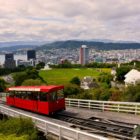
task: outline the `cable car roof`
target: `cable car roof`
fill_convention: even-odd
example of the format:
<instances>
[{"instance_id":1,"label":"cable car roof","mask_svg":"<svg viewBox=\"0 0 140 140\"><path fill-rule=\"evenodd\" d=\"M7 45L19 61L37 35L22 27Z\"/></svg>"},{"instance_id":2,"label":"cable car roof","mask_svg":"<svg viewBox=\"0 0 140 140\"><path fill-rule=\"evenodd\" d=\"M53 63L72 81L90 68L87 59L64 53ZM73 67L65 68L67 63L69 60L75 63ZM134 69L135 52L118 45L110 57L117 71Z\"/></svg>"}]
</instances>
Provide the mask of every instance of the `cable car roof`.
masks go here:
<instances>
[{"instance_id":1,"label":"cable car roof","mask_svg":"<svg viewBox=\"0 0 140 140\"><path fill-rule=\"evenodd\" d=\"M11 87L6 90L11 91L28 91L43 92L51 92L59 90L64 88L64 86L60 86L51 85L47 86L21 86Z\"/></svg>"}]
</instances>

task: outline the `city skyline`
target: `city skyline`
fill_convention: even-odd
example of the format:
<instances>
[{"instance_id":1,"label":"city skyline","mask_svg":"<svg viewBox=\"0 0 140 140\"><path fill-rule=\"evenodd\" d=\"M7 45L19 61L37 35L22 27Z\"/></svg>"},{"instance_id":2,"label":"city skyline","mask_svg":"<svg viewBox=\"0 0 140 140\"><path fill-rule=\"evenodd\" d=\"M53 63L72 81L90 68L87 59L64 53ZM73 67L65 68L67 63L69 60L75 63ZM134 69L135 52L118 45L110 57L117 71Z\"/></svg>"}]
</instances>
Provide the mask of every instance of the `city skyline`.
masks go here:
<instances>
[{"instance_id":1,"label":"city skyline","mask_svg":"<svg viewBox=\"0 0 140 140\"><path fill-rule=\"evenodd\" d=\"M58 1L54 0L20 0L22 1L10 0L4 1L0 0L0 31L1 29L0 36L0 42L11 41L49 41L60 40L79 39L83 40L98 39L106 39L118 41L133 41L140 42L139 35L140 37L140 29L139 25L140 15L140 6L138 0L116 0L118 1L111 0L107 0L103 1L99 0L89 0L85 1L81 0L66 0L68 1L62 0Z\"/></svg>"}]
</instances>

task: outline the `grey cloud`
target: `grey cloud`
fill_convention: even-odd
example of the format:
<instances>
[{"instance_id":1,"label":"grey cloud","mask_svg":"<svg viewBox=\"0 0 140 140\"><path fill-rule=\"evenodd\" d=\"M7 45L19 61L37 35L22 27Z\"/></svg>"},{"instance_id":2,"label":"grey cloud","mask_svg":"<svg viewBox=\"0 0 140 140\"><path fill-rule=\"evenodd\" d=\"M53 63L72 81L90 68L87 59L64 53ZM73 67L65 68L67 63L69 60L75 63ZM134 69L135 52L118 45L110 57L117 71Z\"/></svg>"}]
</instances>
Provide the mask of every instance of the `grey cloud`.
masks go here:
<instances>
[{"instance_id":1,"label":"grey cloud","mask_svg":"<svg viewBox=\"0 0 140 140\"><path fill-rule=\"evenodd\" d=\"M139 37L140 35L140 29L139 25L140 19L140 9L139 0L103 0L59 0L60 1L52 0L19 0L21 1L14 0L11 2L10 0L4 1L0 0L0 5L4 5L0 10L0 41L7 40L7 41L18 40L57 40L62 39L60 40L67 39L86 39L101 38L117 40L133 40L140 41Z\"/></svg>"}]
</instances>

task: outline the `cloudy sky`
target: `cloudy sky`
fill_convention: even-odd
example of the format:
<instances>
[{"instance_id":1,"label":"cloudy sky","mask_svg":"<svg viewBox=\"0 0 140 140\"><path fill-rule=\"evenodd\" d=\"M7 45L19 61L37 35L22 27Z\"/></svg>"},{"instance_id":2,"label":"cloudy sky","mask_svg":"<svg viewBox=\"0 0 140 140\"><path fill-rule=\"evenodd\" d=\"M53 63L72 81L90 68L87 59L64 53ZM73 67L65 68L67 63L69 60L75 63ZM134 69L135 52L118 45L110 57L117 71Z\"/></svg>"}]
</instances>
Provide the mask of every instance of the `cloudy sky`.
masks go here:
<instances>
[{"instance_id":1,"label":"cloudy sky","mask_svg":"<svg viewBox=\"0 0 140 140\"><path fill-rule=\"evenodd\" d=\"M42 41L76 39L108 39L115 40L136 41L140 42L140 0L0 0L0 41Z\"/></svg>"}]
</instances>

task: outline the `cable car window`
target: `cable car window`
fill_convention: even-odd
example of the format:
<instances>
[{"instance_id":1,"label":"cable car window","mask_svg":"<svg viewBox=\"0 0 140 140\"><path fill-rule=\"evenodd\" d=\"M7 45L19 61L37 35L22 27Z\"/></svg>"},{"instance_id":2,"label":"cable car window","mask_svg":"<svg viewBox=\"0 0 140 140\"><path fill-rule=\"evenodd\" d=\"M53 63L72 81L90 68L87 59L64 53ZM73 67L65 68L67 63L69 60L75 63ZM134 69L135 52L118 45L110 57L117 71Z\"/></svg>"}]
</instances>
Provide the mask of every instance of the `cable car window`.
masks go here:
<instances>
[{"instance_id":1,"label":"cable car window","mask_svg":"<svg viewBox=\"0 0 140 140\"><path fill-rule=\"evenodd\" d=\"M40 93L36 92L32 92L33 97L34 98L32 99L37 101L38 99L38 94Z\"/></svg>"},{"instance_id":2,"label":"cable car window","mask_svg":"<svg viewBox=\"0 0 140 140\"><path fill-rule=\"evenodd\" d=\"M29 100L33 100L33 97L32 92L28 91L25 93L27 95Z\"/></svg>"},{"instance_id":3,"label":"cable car window","mask_svg":"<svg viewBox=\"0 0 140 140\"><path fill-rule=\"evenodd\" d=\"M18 95L18 92L17 91L13 91L15 97L19 96Z\"/></svg>"},{"instance_id":4,"label":"cable car window","mask_svg":"<svg viewBox=\"0 0 140 140\"><path fill-rule=\"evenodd\" d=\"M21 92L20 94L20 98L23 99L25 99L25 96L26 92Z\"/></svg>"},{"instance_id":5,"label":"cable car window","mask_svg":"<svg viewBox=\"0 0 140 140\"><path fill-rule=\"evenodd\" d=\"M15 97L20 98L21 96L20 97L21 93L22 92L16 91L15 91Z\"/></svg>"},{"instance_id":6,"label":"cable car window","mask_svg":"<svg viewBox=\"0 0 140 140\"><path fill-rule=\"evenodd\" d=\"M28 97L27 92L21 92L22 96L22 99L26 99L24 100L28 99Z\"/></svg>"},{"instance_id":7,"label":"cable car window","mask_svg":"<svg viewBox=\"0 0 140 140\"><path fill-rule=\"evenodd\" d=\"M9 93L9 97L14 97L14 91L10 91Z\"/></svg>"},{"instance_id":8,"label":"cable car window","mask_svg":"<svg viewBox=\"0 0 140 140\"><path fill-rule=\"evenodd\" d=\"M47 101L47 93L43 92L42 92L40 93L39 94L39 100L42 101Z\"/></svg>"},{"instance_id":9,"label":"cable car window","mask_svg":"<svg viewBox=\"0 0 140 140\"><path fill-rule=\"evenodd\" d=\"M64 98L63 88L62 90L58 90L57 93L58 99Z\"/></svg>"},{"instance_id":10,"label":"cable car window","mask_svg":"<svg viewBox=\"0 0 140 140\"><path fill-rule=\"evenodd\" d=\"M34 92L28 91L26 93L28 99L31 100L38 100L38 92Z\"/></svg>"},{"instance_id":11,"label":"cable car window","mask_svg":"<svg viewBox=\"0 0 140 140\"><path fill-rule=\"evenodd\" d=\"M57 92L53 92L50 94L51 96L52 101L56 101L57 99Z\"/></svg>"},{"instance_id":12,"label":"cable car window","mask_svg":"<svg viewBox=\"0 0 140 140\"><path fill-rule=\"evenodd\" d=\"M9 92L6 92L6 97L11 95L10 94ZM2 97L4 97L2 93L1 96Z\"/></svg>"},{"instance_id":13,"label":"cable car window","mask_svg":"<svg viewBox=\"0 0 140 140\"><path fill-rule=\"evenodd\" d=\"M47 96L47 101L52 101L51 93L49 93L45 96Z\"/></svg>"}]
</instances>

